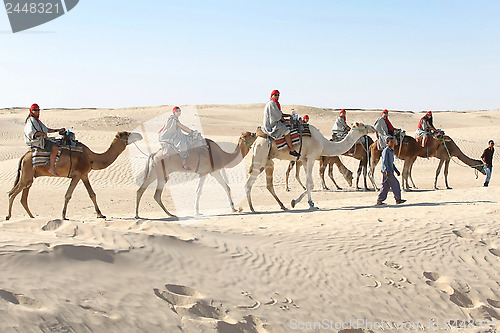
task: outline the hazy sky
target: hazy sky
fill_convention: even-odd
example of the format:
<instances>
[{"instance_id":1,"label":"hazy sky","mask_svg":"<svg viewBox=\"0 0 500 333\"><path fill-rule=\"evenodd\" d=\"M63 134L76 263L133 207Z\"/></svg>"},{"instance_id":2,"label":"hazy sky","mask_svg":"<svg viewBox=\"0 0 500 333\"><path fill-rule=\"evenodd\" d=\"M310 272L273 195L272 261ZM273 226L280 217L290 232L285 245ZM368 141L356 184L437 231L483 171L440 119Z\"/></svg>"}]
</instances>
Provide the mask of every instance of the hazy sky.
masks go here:
<instances>
[{"instance_id":1,"label":"hazy sky","mask_svg":"<svg viewBox=\"0 0 500 333\"><path fill-rule=\"evenodd\" d=\"M29 106L36 101L42 107L118 107L172 104L234 104L266 102L272 89L280 89L282 103L338 108L380 108L414 110L500 109L500 2L489 0L441 0L389 1L378 0L272 1L199 1L81 0L74 9L58 19L24 32L12 34L5 9L0 12L0 107Z\"/></svg>"}]
</instances>

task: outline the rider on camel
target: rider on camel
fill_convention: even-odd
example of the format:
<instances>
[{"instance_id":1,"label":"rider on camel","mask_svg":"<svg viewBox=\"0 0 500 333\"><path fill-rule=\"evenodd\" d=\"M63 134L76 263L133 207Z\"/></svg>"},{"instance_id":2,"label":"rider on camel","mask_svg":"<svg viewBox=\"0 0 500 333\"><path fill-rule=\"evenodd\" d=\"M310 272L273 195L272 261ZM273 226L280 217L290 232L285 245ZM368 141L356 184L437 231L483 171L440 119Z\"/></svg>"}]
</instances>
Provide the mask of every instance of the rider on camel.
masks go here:
<instances>
[{"instance_id":1,"label":"rider on camel","mask_svg":"<svg viewBox=\"0 0 500 333\"><path fill-rule=\"evenodd\" d=\"M387 141L388 137L395 137L395 132L402 131L394 127L390 122L387 108L383 112L381 117L375 122L374 126L377 131L376 136L377 134L378 148L379 150L383 150L387 145Z\"/></svg>"},{"instance_id":2,"label":"rider on camel","mask_svg":"<svg viewBox=\"0 0 500 333\"><path fill-rule=\"evenodd\" d=\"M421 144L423 148L425 147L429 136L431 136L435 133L438 132L434 126L433 123L432 111L428 111L420 120L415 134L417 138L417 140L421 139Z\"/></svg>"}]
</instances>

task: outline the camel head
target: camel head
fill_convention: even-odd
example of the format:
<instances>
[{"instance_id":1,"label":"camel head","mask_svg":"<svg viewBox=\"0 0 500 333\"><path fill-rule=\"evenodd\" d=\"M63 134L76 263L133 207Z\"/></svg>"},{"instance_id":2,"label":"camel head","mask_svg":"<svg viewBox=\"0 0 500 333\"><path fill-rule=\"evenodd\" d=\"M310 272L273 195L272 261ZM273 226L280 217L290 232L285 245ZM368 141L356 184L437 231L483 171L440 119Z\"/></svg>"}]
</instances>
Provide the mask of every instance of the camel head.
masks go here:
<instances>
[{"instance_id":1,"label":"camel head","mask_svg":"<svg viewBox=\"0 0 500 333\"><path fill-rule=\"evenodd\" d=\"M242 133L240 136L240 142L243 142L247 144L249 149L252 145L255 141L257 137L256 134L257 133L246 132L242 132Z\"/></svg>"},{"instance_id":2,"label":"camel head","mask_svg":"<svg viewBox=\"0 0 500 333\"><path fill-rule=\"evenodd\" d=\"M351 129L354 130L362 131L361 132L362 135L367 135L371 133L376 133L376 129L372 126L370 125L366 125L362 123L357 122L352 125Z\"/></svg>"},{"instance_id":3,"label":"camel head","mask_svg":"<svg viewBox=\"0 0 500 333\"><path fill-rule=\"evenodd\" d=\"M142 140L143 138L141 134L135 132L131 132L121 131L123 132L118 132L115 137L115 138L120 140L126 143L126 145L130 144L134 142Z\"/></svg>"}]
</instances>

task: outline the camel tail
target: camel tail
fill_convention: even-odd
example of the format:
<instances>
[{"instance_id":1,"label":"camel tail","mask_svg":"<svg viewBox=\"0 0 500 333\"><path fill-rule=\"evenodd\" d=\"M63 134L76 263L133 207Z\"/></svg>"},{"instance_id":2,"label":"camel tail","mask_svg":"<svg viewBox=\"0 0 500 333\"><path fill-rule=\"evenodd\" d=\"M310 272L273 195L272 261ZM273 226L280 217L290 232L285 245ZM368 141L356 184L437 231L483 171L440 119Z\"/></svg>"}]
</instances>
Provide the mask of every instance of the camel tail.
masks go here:
<instances>
[{"instance_id":1,"label":"camel tail","mask_svg":"<svg viewBox=\"0 0 500 333\"><path fill-rule=\"evenodd\" d=\"M21 170L22 164L24 158L28 152L21 157L18 164L18 168L16 178L13 187L9 192L9 195L13 195L11 194L14 193L16 185L19 183Z\"/></svg>"},{"instance_id":2,"label":"camel tail","mask_svg":"<svg viewBox=\"0 0 500 333\"><path fill-rule=\"evenodd\" d=\"M146 181L149 175L150 169L150 165L153 161L153 160L155 153L151 153L148 157L148 158L144 171L144 175L143 182L147 182Z\"/></svg>"}]
</instances>

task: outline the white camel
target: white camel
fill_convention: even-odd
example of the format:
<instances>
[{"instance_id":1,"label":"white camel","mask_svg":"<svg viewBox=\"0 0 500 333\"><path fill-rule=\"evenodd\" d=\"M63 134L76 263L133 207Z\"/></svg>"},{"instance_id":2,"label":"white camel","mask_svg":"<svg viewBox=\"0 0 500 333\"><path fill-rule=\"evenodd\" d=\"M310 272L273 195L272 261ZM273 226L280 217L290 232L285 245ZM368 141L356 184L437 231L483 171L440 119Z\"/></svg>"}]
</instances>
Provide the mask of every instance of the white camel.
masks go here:
<instances>
[{"instance_id":1,"label":"white camel","mask_svg":"<svg viewBox=\"0 0 500 333\"><path fill-rule=\"evenodd\" d=\"M311 196L311 192L314 187L312 173L314 162L322 156L335 156L343 154L350 149L361 136L376 132L375 128L369 125L365 125L361 123L355 123L346 137L341 142L333 142L327 139L314 126L309 125L311 137L303 137L301 156L299 160L303 165L307 174L306 189L298 198L291 201L292 208L301 201L306 194L308 195L308 202L311 209L315 208ZM296 158L290 155L288 149L278 150L273 139L270 145L267 138L258 137L254 143L252 164L250 170L250 175L245 186L245 189L250 210L255 213L252 203L251 196L251 189L257 177L262 171L266 170L266 180L267 188L283 210L287 209L279 199L274 190L273 183L274 159L285 160L296 160Z\"/></svg>"}]
</instances>

